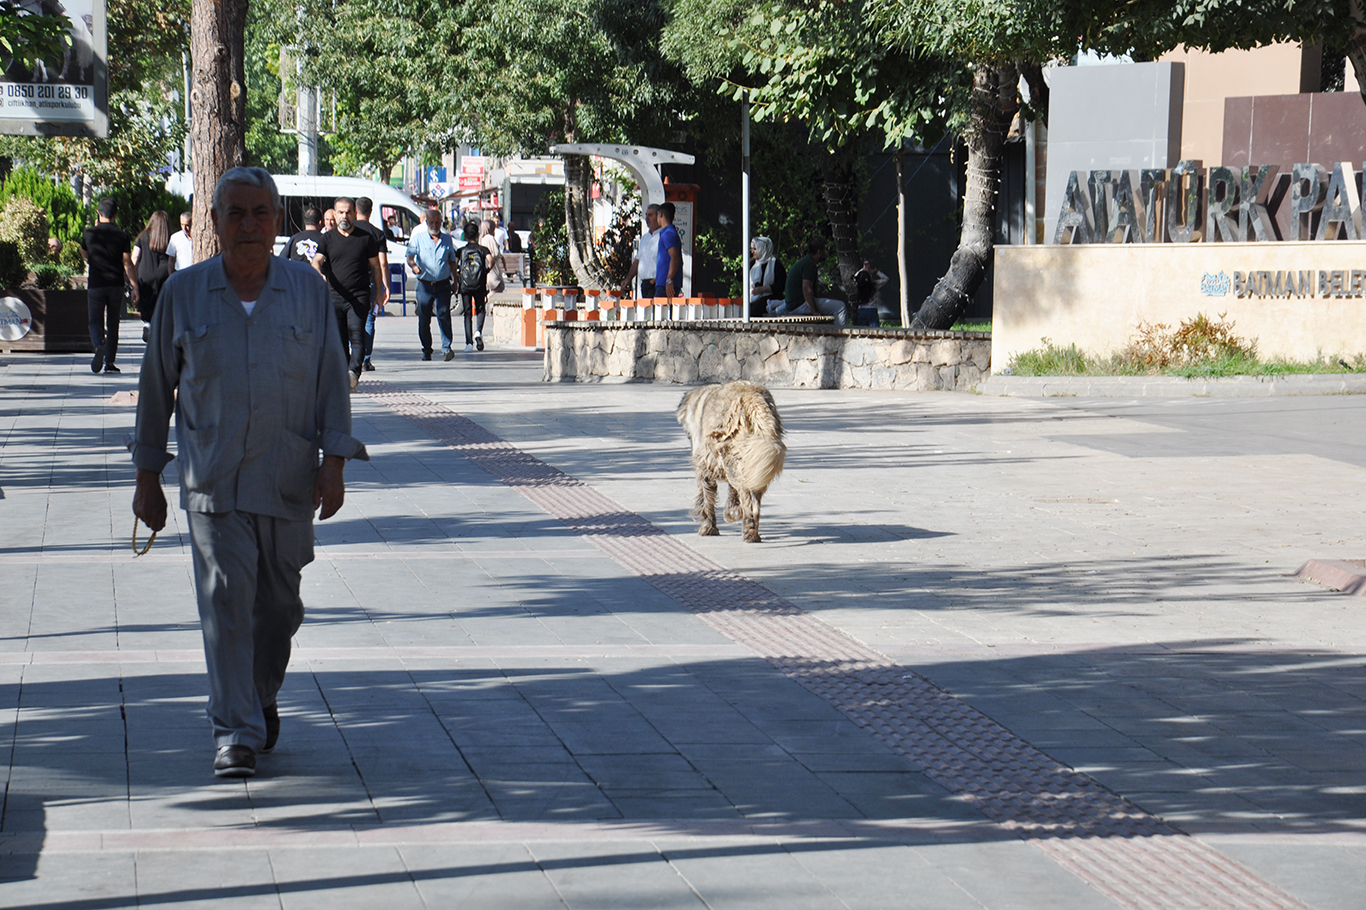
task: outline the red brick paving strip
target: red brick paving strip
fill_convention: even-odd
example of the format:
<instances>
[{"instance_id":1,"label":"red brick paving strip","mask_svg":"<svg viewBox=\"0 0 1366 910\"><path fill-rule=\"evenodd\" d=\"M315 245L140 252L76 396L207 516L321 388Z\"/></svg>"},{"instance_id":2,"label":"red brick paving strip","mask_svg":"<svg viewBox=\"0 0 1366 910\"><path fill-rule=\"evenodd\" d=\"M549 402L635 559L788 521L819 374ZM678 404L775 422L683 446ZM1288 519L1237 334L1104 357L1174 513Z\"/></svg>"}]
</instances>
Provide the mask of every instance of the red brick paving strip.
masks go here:
<instances>
[{"instance_id":1,"label":"red brick paving strip","mask_svg":"<svg viewBox=\"0 0 1366 910\"><path fill-rule=\"evenodd\" d=\"M444 406L383 383L365 383L363 390L556 518L622 565L849 716L854 722L918 766L930 778L1038 848L1121 906L1138 910L1309 910L1306 905L1200 842L1147 813L1088 777L1054 760L981 713L886 656L816 618L758 584L707 559L661 529L578 480L533 457Z\"/></svg>"}]
</instances>

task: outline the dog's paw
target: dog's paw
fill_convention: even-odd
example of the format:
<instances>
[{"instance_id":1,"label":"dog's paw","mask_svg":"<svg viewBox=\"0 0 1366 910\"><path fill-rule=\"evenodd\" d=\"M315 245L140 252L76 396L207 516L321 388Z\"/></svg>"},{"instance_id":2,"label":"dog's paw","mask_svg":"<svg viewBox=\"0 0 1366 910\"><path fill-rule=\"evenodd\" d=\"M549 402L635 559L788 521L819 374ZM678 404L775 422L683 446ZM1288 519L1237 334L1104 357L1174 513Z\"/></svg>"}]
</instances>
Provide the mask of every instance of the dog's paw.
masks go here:
<instances>
[{"instance_id":1,"label":"dog's paw","mask_svg":"<svg viewBox=\"0 0 1366 910\"><path fill-rule=\"evenodd\" d=\"M762 542L762 539L757 531L748 531L748 530L743 533L742 538L744 542L751 543L755 543Z\"/></svg>"},{"instance_id":2,"label":"dog's paw","mask_svg":"<svg viewBox=\"0 0 1366 910\"><path fill-rule=\"evenodd\" d=\"M729 522L735 522L741 520L742 516L742 512L738 505L736 506L728 506L724 511L724 519Z\"/></svg>"},{"instance_id":3,"label":"dog's paw","mask_svg":"<svg viewBox=\"0 0 1366 910\"><path fill-rule=\"evenodd\" d=\"M698 531L699 536L719 536L719 530L715 524L711 524L709 525L702 525Z\"/></svg>"}]
</instances>

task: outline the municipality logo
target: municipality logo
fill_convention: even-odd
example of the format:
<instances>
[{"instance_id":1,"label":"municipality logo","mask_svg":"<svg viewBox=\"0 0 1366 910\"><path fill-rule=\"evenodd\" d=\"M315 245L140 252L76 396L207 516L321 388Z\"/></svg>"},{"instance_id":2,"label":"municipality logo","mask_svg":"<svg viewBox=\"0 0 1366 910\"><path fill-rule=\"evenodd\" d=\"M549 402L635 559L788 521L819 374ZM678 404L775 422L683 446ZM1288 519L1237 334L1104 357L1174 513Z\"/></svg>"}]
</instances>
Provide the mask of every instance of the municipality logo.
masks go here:
<instances>
[{"instance_id":1,"label":"municipality logo","mask_svg":"<svg viewBox=\"0 0 1366 910\"><path fill-rule=\"evenodd\" d=\"M9 341L16 341L22 339L32 328L32 316L26 304L17 298L13 297L2 297L0 301L0 340Z\"/></svg>"},{"instance_id":2,"label":"municipality logo","mask_svg":"<svg viewBox=\"0 0 1366 910\"><path fill-rule=\"evenodd\" d=\"M1226 296L1231 288L1231 278L1222 271L1217 275L1206 273L1202 277L1200 286L1202 294L1206 296Z\"/></svg>"}]
</instances>

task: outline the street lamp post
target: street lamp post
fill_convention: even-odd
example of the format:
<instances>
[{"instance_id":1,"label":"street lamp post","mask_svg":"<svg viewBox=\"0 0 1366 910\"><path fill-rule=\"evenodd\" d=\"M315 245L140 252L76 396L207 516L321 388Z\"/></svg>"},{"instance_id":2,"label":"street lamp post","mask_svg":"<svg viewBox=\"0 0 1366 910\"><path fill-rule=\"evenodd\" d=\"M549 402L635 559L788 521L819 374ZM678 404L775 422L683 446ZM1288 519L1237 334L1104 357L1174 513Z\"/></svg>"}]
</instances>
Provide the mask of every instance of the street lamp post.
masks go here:
<instances>
[{"instance_id":1,"label":"street lamp post","mask_svg":"<svg viewBox=\"0 0 1366 910\"><path fill-rule=\"evenodd\" d=\"M742 318L747 324L750 320L749 266L748 262L751 234L750 211L750 181L751 173L749 92L745 91L741 100L742 208L741 220L742 228L741 282L742 298Z\"/></svg>"}]
</instances>

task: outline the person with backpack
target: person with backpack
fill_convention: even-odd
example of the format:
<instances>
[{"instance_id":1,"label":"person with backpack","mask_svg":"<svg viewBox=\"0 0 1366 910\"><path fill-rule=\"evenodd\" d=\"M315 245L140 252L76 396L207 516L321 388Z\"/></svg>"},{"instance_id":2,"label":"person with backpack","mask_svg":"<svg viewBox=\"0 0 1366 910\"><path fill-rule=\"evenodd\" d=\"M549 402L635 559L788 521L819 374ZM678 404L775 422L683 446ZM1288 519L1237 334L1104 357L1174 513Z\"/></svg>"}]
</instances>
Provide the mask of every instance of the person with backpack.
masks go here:
<instances>
[{"instance_id":1,"label":"person with backpack","mask_svg":"<svg viewBox=\"0 0 1366 910\"><path fill-rule=\"evenodd\" d=\"M465 347L466 353L484 349L482 334L488 295L487 280L492 268L492 257L487 248L479 243L479 224L473 221L467 221L463 233L465 244L457 253L457 272L466 343Z\"/></svg>"}]
</instances>

